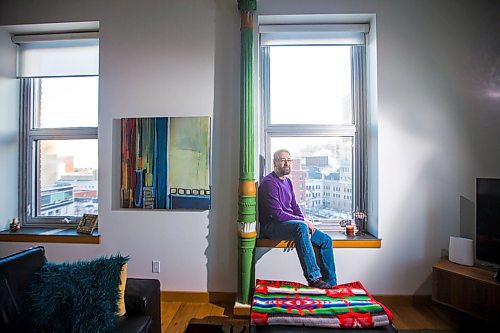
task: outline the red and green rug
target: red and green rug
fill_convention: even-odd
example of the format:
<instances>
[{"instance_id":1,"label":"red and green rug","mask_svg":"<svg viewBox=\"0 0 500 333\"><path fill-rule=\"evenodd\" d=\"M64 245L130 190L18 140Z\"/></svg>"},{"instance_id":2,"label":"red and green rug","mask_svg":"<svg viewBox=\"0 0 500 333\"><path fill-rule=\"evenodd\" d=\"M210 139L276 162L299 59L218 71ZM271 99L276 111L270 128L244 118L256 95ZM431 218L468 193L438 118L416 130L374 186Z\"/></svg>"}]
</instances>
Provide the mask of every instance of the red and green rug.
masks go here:
<instances>
[{"instance_id":1,"label":"red and green rug","mask_svg":"<svg viewBox=\"0 0 500 333\"><path fill-rule=\"evenodd\" d=\"M393 318L392 314L384 305L377 301L370 295L359 281L339 285L332 289L324 289L312 288L296 282L261 280L257 280L256 286L252 302L251 325L283 325L340 328L363 328L390 325Z\"/></svg>"}]
</instances>

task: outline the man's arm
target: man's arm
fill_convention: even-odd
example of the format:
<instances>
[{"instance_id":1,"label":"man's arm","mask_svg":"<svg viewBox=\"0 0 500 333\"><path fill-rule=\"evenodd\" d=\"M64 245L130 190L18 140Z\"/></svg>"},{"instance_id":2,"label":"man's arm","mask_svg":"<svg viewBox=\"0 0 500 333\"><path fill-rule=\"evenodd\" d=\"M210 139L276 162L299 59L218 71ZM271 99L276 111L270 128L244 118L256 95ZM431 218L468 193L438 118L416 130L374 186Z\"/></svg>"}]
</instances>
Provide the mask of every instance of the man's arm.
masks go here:
<instances>
[{"instance_id":1,"label":"man's arm","mask_svg":"<svg viewBox=\"0 0 500 333\"><path fill-rule=\"evenodd\" d=\"M315 232L315 226L313 222L312 222L308 219L304 218L304 216L301 210L296 201L295 195L293 189L293 183L289 179L289 183L291 190L291 195L292 197L291 204L294 214L301 217L300 221L301 220L302 220L307 224L310 231L311 235Z\"/></svg>"},{"instance_id":2,"label":"man's arm","mask_svg":"<svg viewBox=\"0 0 500 333\"><path fill-rule=\"evenodd\" d=\"M301 220L304 220L304 216L301 210L296 201L295 193L294 192L293 188L293 184L289 178L288 180L291 191L291 198L292 196L291 204L293 211L294 215L302 217L301 218Z\"/></svg>"}]
</instances>

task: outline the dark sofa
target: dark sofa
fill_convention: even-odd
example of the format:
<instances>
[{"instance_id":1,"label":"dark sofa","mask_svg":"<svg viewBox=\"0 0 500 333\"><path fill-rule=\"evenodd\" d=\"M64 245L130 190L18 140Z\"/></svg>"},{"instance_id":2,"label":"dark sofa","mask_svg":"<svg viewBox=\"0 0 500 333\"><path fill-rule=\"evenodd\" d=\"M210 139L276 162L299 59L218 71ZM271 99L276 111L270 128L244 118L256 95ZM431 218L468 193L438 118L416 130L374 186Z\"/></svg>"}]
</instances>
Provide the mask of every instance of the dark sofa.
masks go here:
<instances>
[{"instance_id":1,"label":"dark sofa","mask_svg":"<svg viewBox=\"0 0 500 333\"><path fill-rule=\"evenodd\" d=\"M37 246L0 259L0 333L19 332L19 326L23 313L23 301L24 293L30 282L32 275L43 266L46 261L45 250L42 246ZM128 333L161 333L160 288L159 280L128 278L126 284L125 296L126 314L119 318L119 332Z\"/></svg>"}]
</instances>

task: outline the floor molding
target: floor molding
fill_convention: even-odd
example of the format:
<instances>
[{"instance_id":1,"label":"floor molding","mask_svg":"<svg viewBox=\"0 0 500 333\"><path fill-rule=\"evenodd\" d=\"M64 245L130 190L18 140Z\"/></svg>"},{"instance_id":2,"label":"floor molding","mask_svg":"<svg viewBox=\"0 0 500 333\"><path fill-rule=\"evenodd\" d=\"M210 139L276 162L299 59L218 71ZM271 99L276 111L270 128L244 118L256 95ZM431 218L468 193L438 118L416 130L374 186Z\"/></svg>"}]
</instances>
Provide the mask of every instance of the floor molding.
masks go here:
<instances>
[{"instance_id":1,"label":"floor molding","mask_svg":"<svg viewBox=\"0 0 500 333\"><path fill-rule=\"evenodd\" d=\"M376 300L382 303L402 305L424 305L432 303L432 299L431 295L372 295Z\"/></svg>"},{"instance_id":2,"label":"floor molding","mask_svg":"<svg viewBox=\"0 0 500 333\"><path fill-rule=\"evenodd\" d=\"M236 304L236 293L232 292L202 292L180 291L161 291L161 301L166 302L204 302L227 303L232 303ZM423 305L432 303L431 295L372 295L376 300L384 304L386 303L390 304L407 305Z\"/></svg>"},{"instance_id":3,"label":"floor molding","mask_svg":"<svg viewBox=\"0 0 500 333\"><path fill-rule=\"evenodd\" d=\"M236 299L236 293L232 292L200 292L178 291L161 291L161 301L166 302L203 302L226 303L234 303Z\"/></svg>"}]
</instances>

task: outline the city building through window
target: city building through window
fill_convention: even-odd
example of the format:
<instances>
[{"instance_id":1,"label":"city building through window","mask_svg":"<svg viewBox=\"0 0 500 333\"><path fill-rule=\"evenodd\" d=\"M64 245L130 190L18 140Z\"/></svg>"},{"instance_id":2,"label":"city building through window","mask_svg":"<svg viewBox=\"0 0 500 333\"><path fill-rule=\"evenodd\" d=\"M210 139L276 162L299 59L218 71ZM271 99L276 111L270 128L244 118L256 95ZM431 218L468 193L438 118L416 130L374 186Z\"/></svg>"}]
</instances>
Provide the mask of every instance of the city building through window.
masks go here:
<instances>
[{"instance_id":1,"label":"city building through window","mask_svg":"<svg viewBox=\"0 0 500 333\"><path fill-rule=\"evenodd\" d=\"M353 219L355 211L366 211L367 193L366 189L367 175L363 165L366 161L366 118L365 65L366 61L365 36L369 29L369 25L283 25L261 24L259 28L260 46L260 57L261 127L263 135L262 154L265 158L267 172L272 171L272 153L279 149L288 149L293 159L291 176L296 198L305 215L316 223L317 228L327 232L340 230L340 220Z\"/></svg>"}]
</instances>

